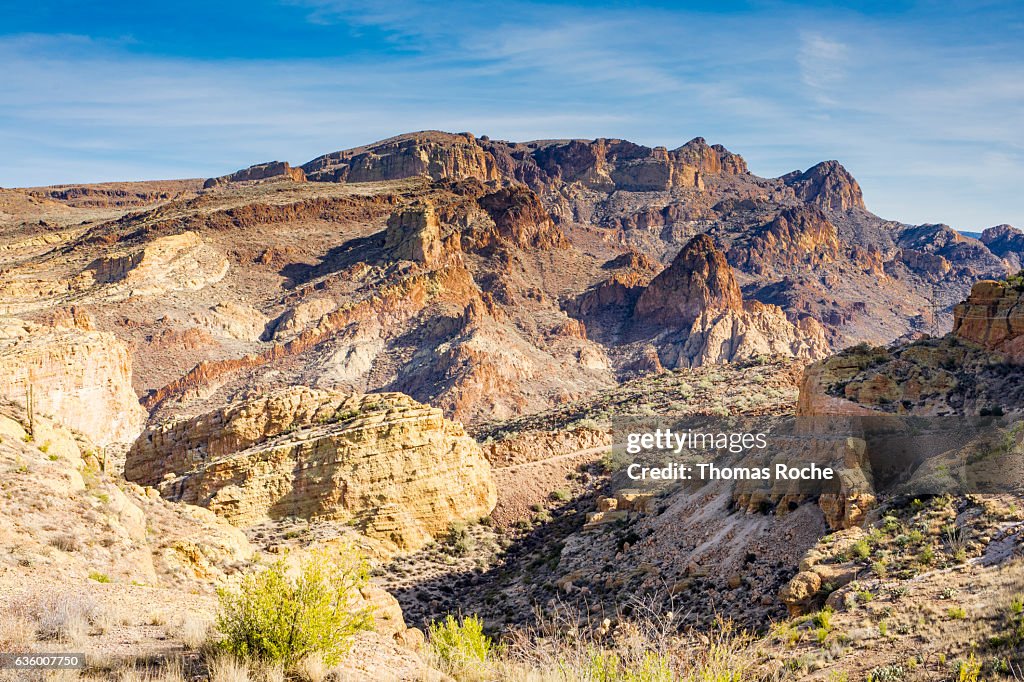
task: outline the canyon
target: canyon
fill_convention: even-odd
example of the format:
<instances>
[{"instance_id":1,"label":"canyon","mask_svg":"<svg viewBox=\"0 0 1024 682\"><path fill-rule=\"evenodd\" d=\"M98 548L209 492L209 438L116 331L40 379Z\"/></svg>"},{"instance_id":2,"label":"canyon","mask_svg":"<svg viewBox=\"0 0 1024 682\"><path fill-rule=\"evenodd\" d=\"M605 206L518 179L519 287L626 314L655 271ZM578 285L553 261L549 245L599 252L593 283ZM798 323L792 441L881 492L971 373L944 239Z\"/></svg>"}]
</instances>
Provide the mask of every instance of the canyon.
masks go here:
<instances>
[{"instance_id":1,"label":"canyon","mask_svg":"<svg viewBox=\"0 0 1024 682\"><path fill-rule=\"evenodd\" d=\"M877 485L862 442L822 429L803 432L805 453L841 472L839 488L818 494L721 482L700 489L641 490L620 486L612 447L617 419L819 419L1017 416L1024 397L1022 231L1008 225L991 226L976 239L941 224L910 225L875 216L854 177L835 160L767 179L751 174L742 156L698 137L670 150L617 139L510 141L424 130L324 155L302 164L274 160L206 179L0 189L0 462L10 476L0 487L11 500L0 558L0 594L22 597L27 577L45 584L85 584L101 603L135 598L147 608L180 599L184 611L209 618L216 591L275 556L299 557L313 547L357 548L373 565L373 580L362 597L383 615L349 663L407 679L444 679L428 659L420 629L449 613L479 613L489 632L509 635L570 607L611 634L637 613L637 595L666 601L681 632L713 633L720 615L764 639L763 665L788 665L794 648L808 677L832 664L857 675L914 655L911 633L864 637L861 658L831 634L812 635L808 619L828 606L852 633L860 620L914 619L890 591L921 584L923 605L977 581L980 601L1018 578L1020 519L1014 495L946 495L904 500ZM162 642L140 621L129 628L151 654ZM806 633L788 646L772 639L772 623ZM970 653L964 638L943 629L950 656ZM857 598L868 590L897 616L883 616ZM808 649L813 635L831 643L827 651ZM964 534L955 546L938 526Z\"/></svg>"}]
</instances>

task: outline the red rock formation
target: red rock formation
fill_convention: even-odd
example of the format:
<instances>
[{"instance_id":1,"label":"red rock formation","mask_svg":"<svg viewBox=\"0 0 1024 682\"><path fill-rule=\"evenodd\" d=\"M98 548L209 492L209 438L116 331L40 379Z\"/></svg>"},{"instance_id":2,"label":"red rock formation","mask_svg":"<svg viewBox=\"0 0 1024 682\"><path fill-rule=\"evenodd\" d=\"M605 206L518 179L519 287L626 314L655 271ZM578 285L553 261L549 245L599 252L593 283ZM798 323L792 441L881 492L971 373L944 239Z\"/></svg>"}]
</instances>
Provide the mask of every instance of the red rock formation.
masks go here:
<instances>
[{"instance_id":1,"label":"red rock formation","mask_svg":"<svg viewBox=\"0 0 1024 682\"><path fill-rule=\"evenodd\" d=\"M400 179L418 176L427 176L434 180L449 179L478 178L482 180L496 180L499 176L493 157L485 153L472 135L468 133L457 135L435 131L425 131L388 139L366 146L325 155L304 164L302 168L311 180L341 182L362 182Z\"/></svg>"},{"instance_id":2,"label":"red rock formation","mask_svg":"<svg viewBox=\"0 0 1024 682\"><path fill-rule=\"evenodd\" d=\"M457 291L465 285L459 281L467 276L463 268L450 268L445 270L413 276L392 287L381 295L349 305L325 315L316 326L305 330L286 342L275 342L266 350L236 358L200 362L183 376L147 395L142 401L143 406L152 410L166 401L203 388L223 377L302 353L324 342L352 323L382 316L392 316L396 319L404 319L421 309L429 298L428 289L432 286L446 286Z\"/></svg>"},{"instance_id":3,"label":"red rock formation","mask_svg":"<svg viewBox=\"0 0 1024 682\"><path fill-rule=\"evenodd\" d=\"M478 204L484 209L494 222L495 228L493 235L487 233L474 235L474 247L479 248L488 244L492 238L513 244L524 249L537 248L541 249L566 248L569 244L563 233L558 229L534 192L524 186L515 185L484 196L478 199Z\"/></svg>"},{"instance_id":4,"label":"red rock formation","mask_svg":"<svg viewBox=\"0 0 1024 682\"><path fill-rule=\"evenodd\" d=\"M854 208L865 209L861 188L849 172L836 160L821 162L804 172L795 171L783 177L784 182L792 188L797 198L825 209L844 211Z\"/></svg>"},{"instance_id":5,"label":"red rock formation","mask_svg":"<svg viewBox=\"0 0 1024 682\"><path fill-rule=\"evenodd\" d=\"M521 182L538 191L548 191L563 183L577 183L596 190L657 191L680 187L703 188L703 175L742 174L748 172L744 160L719 145L710 146L699 137L674 150L659 147L651 148L618 139L539 141L520 144L478 139L468 133L455 135L434 130L400 136L362 147L321 156L302 166L310 180L337 182L393 180L416 176L427 176L434 180L475 178L484 181L501 180Z\"/></svg>"},{"instance_id":6,"label":"red rock formation","mask_svg":"<svg viewBox=\"0 0 1024 682\"><path fill-rule=\"evenodd\" d=\"M742 295L732 270L721 251L717 249L710 237L701 234L685 245L669 267L652 280L638 300L634 313L635 319L677 329L686 328L693 324L704 310L740 309L742 305Z\"/></svg>"},{"instance_id":7,"label":"red rock formation","mask_svg":"<svg viewBox=\"0 0 1024 682\"><path fill-rule=\"evenodd\" d=\"M1004 353L1016 362L1024 362L1024 287L1020 286L1021 276L1017 275L1010 283L987 280L976 283L966 301L954 307L954 321L953 334L960 338L979 344L988 350Z\"/></svg>"}]
</instances>

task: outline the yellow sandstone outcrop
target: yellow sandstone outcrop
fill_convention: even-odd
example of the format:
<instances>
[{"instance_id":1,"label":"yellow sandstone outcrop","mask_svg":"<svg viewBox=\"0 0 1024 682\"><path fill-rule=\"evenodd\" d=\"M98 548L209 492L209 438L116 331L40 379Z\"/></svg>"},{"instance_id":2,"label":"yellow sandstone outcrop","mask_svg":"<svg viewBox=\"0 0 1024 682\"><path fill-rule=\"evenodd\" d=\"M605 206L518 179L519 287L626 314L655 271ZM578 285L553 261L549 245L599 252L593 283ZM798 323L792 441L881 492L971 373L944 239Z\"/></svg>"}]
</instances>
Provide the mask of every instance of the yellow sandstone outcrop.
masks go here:
<instances>
[{"instance_id":1,"label":"yellow sandstone outcrop","mask_svg":"<svg viewBox=\"0 0 1024 682\"><path fill-rule=\"evenodd\" d=\"M62 424L80 432L99 445L133 440L142 429L147 416L131 386L131 361L125 346L112 334L65 326L50 327L10 318L0 319L0 396L25 408L30 386L34 413L48 415Z\"/></svg>"},{"instance_id":2,"label":"yellow sandstone outcrop","mask_svg":"<svg viewBox=\"0 0 1024 682\"><path fill-rule=\"evenodd\" d=\"M398 393L355 395L298 386L240 402L191 419L171 421L148 429L128 453L124 475L130 480L157 487L165 497L206 507L242 527L269 517L325 518L346 521L391 550L415 549L449 528L450 523L487 516L496 504L496 494L489 465L475 441L466 435L461 425L444 419L442 412Z\"/></svg>"}]
</instances>

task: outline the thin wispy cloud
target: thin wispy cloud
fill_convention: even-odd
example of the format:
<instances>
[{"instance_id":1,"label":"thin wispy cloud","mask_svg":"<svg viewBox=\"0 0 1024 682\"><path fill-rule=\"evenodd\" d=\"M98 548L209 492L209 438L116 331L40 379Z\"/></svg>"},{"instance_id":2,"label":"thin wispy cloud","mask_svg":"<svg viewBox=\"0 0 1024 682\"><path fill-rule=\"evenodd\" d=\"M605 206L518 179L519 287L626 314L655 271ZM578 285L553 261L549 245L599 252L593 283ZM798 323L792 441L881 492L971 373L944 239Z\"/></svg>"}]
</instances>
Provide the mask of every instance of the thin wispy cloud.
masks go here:
<instances>
[{"instance_id":1,"label":"thin wispy cloud","mask_svg":"<svg viewBox=\"0 0 1024 682\"><path fill-rule=\"evenodd\" d=\"M1011 46L1012 6L972 9L951 40L951 18L933 13L869 15L772 4L746 11L690 11L509 2L500 7L467 2L370 4L322 0L278 4L297 36L284 55L275 54L274 31L251 37L266 48L239 56L210 54L166 41L159 50L145 31L22 32L0 36L1 145L13 163L0 167L0 185L215 175L273 157L300 163L322 153L412 130L438 128L515 139L610 136L673 147L699 134L743 154L756 174L776 175L838 157L860 180L873 211L909 222L941 221L972 229L1001 222L1024 223L1018 188L1024 180L1024 137L1014 116L1024 103L1024 57Z\"/></svg>"},{"instance_id":2,"label":"thin wispy cloud","mask_svg":"<svg viewBox=\"0 0 1024 682\"><path fill-rule=\"evenodd\" d=\"M848 46L841 42L829 39L817 33L802 34L797 58L802 82L812 91L812 97L816 98L820 103L830 105L836 104L838 100L833 95L835 89L842 87L847 73L847 66L850 55Z\"/></svg>"}]
</instances>

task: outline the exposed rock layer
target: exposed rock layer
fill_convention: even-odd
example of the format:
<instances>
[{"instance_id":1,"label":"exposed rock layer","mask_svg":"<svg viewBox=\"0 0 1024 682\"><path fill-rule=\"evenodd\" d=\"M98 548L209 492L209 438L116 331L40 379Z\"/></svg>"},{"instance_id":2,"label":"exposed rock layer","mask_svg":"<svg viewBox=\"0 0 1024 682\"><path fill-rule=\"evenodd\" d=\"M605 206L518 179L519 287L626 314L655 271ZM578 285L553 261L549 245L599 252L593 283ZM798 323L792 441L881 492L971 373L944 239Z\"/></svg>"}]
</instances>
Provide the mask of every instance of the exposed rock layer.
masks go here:
<instances>
[{"instance_id":1,"label":"exposed rock layer","mask_svg":"<svg viewBox=\"0 0 1024 682\"><path fill-rule=\"evenodd\" d=\"M475 442L456 424L444 419L439 409L426 407L401 394L353 395L294 386L260 398L239 402L193 419L172 421L148 429L129 452L125 469L126 479L158 486L164 496L207 507L239 525L249 525L267 517L333 518L352 521L368 536L396 549L418 548L456 521L475 519L489 514L496 499L489 466Z\"/></svg>"},{"instance_id":2,"label":"exposed rock layer","mask_svg":"<svg viewBox=\"0 0 1024 682\"><path fill-rule=\"evenodd\" d=\"M131 361L124 345L111 334L84 330L78 327L49 327L10 318L0 318L0 396L25 406L30 386L35 414L50 415L61 423L82 433L99 445L132 440L141 430L147 416L131 387Z\"/></svg>"}]
</instances>

